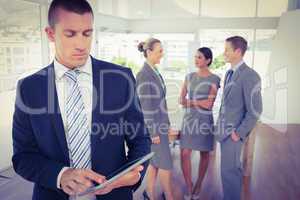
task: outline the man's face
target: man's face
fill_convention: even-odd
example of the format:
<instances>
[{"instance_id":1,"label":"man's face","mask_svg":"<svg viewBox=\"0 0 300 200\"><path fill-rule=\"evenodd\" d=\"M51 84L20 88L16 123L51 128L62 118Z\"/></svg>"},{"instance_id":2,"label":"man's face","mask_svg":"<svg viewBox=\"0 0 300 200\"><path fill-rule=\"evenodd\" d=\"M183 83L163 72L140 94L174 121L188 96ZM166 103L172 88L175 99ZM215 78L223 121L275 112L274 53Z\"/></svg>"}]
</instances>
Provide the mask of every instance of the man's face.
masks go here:
<instances>
[{"instance_id":1,"label":"man's face","mask_svg":"<svg viewBox=\"0 0 300 200\"><path fill-rule=\"evenodd\" d=\"M46 29L47 34L50 41L54 42L55 46L56 54L56 59L62 64L70 68L74 68L85 64L90 52L92 39L93 27L93 18L92 13L86 13L81 15L73 12L69 12L59 8L58 12L57 22L54 28L48 26Z\"/></svg>"},{"instance_id":2,"label":"man's face","mask_svg":"<svg viewBox=\"0 0 300 200\"><path fill-rule=\"evenodd\" d=\"M231 42L225 42L224 58L226 62L231 63L233 63L239 56L239 51L241 50L237 49L235 50L232 45Z\"/></svg>"}]
</instances>

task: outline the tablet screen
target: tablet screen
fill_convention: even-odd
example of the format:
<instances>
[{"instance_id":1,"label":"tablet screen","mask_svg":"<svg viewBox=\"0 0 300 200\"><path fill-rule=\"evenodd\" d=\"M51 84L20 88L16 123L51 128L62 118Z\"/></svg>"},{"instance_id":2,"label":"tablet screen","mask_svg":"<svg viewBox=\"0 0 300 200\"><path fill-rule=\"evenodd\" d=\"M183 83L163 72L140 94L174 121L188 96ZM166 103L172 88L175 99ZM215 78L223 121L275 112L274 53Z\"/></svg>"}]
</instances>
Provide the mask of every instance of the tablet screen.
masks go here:
<instances>
[{"instance_id":1,"label":"tablet screen","mask_svg":"<svg viewBox=\"0 0 300 200\"><path fill-rule=\"evenodd\" d=\"M114 181L118 178L124 175L133 169L142 164L148 160L149 160L154 156L154 152L152 152L144 156L133 161L127 163L107 176L106 175L106 179L108 180L101 184L99 184L86 190L85 192L78 194L78 196L82 196L90 193L100 189L104 187Z\"/></svg>"}]
</instances>

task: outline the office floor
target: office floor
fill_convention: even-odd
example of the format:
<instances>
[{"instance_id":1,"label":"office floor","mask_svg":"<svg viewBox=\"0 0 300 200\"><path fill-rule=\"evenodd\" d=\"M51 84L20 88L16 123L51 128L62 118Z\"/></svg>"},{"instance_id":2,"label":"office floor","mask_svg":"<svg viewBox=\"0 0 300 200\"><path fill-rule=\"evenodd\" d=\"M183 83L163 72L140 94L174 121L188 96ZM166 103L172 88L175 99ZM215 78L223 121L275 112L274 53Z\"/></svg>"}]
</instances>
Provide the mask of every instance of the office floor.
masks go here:
<instances>
[{"instance_id":1,"label":"office floor","mask_svg":"<svg viewBox=\"0 0 300 200\"><path fill-rule=\"evenodd\" d=\"M260 125L257 129L252 171L251 176L244 178L243 191L243 200L300 200L300 158L299 154L300 150L300 125L290 125L282 132L265 125ZM24 180L14 173L12 169L8 169L0 174L11 178L7 179L0 176L0 192L1 200L31 200L32 184ZM220 153L218 147L215 154L211 155L211 160L207 174L204 180L201 195L201 200L217 200L221 199L222 195L219 170L219 161ZM174 194L177 200L182 200L185 189L182 174L180 167L179 147L175 146L172 151L174 162L173 176ZM199 161L199 156L197 152L192 153L193 175L193 181L195 181L197 174L197 168ZM142 185L134 195L134 199L138 200L142 199L142 192L146 185L145 180ZM158 182L157 189L157 196L160 200L161 188Z\"/></svg>"}]
</instances>

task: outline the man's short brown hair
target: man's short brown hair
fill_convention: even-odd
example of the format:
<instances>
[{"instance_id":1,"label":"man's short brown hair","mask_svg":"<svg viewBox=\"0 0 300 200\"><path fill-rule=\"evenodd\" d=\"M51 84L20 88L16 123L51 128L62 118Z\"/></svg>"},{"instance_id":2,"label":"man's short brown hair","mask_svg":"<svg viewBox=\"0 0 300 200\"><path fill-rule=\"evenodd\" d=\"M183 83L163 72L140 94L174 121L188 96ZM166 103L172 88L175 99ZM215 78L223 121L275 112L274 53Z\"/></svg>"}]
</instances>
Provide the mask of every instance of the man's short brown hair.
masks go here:
<instances>
[{"instance_id":1,"label":"man's short brown hair","mask_svg":"<svg viewBox=\"0 0 300 200\"><path fill-rule=\"evenodd\" d=\"M242 37L240 36L232 36L234 37L230 37L226 39L226 42L230 42L234 50L239 49L241 50L242 55L244 55L248 47L247 41Z\"/></svg>"}]
</instances>

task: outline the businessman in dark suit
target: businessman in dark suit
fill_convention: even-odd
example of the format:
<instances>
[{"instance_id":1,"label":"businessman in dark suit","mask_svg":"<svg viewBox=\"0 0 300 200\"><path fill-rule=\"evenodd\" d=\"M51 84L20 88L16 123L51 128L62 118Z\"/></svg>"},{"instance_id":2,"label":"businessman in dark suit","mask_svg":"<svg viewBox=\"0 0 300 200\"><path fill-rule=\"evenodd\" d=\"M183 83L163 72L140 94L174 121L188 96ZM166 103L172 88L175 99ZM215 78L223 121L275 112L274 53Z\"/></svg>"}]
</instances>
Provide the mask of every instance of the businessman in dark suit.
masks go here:
<instances>
[{"instance_id":1,"label":"businessman in dark suit","mask_svg":"<svg viewBox=\"0 0 300 200\"><path fill-rule=\"evenodd\" d=\"M93 11L86 0L53 0L50 6L48 16L49 26L45 29L50 41L54 42L56 53L54 62L38 72L23 79L18 82L17 93L13 123L13 156L12 160L15 171L24 178L35 183L32 200L75 199L94 199L103 200L132 199L132 193L140 184L145 172L147 164L139 166L103 189L84 197L78 197L74 195L84 191L95 183L102 183L110 173L127 163L150 152L150 146L151 142L147 131L144 126L143 116L140 110L140 105L135 90L135 81L130 69L94 59L89 54L91 46L93 27ZM126 153L125 142L128 148Z\"/></svg>"}]
</instances>

